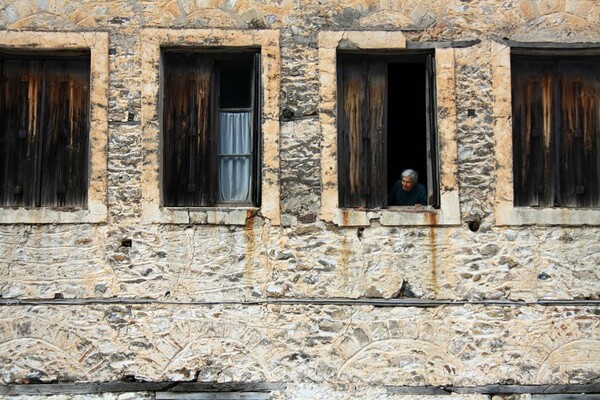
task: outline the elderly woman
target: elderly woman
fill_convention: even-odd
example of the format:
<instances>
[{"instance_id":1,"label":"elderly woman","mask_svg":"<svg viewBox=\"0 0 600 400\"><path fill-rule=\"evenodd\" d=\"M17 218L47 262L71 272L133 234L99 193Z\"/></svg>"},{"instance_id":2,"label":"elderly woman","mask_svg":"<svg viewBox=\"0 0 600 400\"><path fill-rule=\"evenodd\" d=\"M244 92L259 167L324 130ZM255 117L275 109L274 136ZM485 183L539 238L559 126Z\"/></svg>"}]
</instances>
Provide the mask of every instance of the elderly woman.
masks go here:
<instances>
[{"instance_id":1,"label":"elderly woman","mask_svg":"<svg viewBox=\"0 0 600 400\"><path fill-rule=\"evenodd\" d=\"M425 187L422 184L418 183L418 173L411 169L407 169L402 172L401 177L394 185L388 195L388 205L410 206L418 204L423 205L427 205L427 195Z\"/></svg>"}]
</instances>

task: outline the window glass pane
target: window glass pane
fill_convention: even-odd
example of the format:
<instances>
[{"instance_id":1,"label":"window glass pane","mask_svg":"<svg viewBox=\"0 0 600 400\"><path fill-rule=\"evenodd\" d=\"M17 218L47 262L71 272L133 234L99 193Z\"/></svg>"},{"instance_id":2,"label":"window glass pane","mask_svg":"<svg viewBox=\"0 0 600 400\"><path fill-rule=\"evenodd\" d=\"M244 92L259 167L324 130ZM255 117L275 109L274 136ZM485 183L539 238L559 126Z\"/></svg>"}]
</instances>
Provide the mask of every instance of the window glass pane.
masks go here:
<instances>
[{"instance_id":1,"label":"window glass pane","mask_svg":"<svg viewBox=\"0 0 600 400\"><path fill-rule=\"evenodd\" d=\"M222 65L220 68L220 108L249 108L251 105L252 87L252 65L250 61L244 65Z\"/></svg>"},{"instance_id":2,"label":"window glass pane","mask_svg":"<svg viewBox=\"0 0 600 400\"><path fill-rule=\"evenodd\" d=\"M251 112L236 113L226 112L219 113L219 139L218 143L219 161L218 183L219 187L218 194L218 200L224 202L248 202L251 200L252 174L252 149Z\"/></svg>"}]
</instances>

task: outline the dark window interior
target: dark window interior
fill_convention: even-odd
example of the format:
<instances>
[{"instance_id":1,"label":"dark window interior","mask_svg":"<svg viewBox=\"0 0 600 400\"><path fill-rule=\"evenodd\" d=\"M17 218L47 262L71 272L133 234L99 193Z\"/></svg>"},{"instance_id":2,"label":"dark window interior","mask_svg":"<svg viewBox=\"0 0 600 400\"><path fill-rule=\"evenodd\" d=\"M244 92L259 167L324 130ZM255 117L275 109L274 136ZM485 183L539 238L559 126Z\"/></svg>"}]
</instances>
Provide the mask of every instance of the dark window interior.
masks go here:
<instances>
[{"instance_id":1,"label":"dark window interior","mask_svg":"<svg viewBox=\"0 0 600 400\"><path fill-rule=\"evenodd\" d=\"M388 68L388 118L387 167L388 171L387 188L388 192L400 176L402 171L408 168L413 169L419 173L419 182L427 187L426 123L425 84L426 80L425 69L425 63L389 63Z\"/></svg>"},{"instance_id":2,"label":"dark window interior","mask_svg":"<svg viewBox=\"0 0 600 400\"><path fill-rule=\"evenodd\" d=\"M246 108L251 106L252 84L252 64L246 63L247 64L229 65L225 65L220 68L220 108Z\"/></svg>"}]
</instances>

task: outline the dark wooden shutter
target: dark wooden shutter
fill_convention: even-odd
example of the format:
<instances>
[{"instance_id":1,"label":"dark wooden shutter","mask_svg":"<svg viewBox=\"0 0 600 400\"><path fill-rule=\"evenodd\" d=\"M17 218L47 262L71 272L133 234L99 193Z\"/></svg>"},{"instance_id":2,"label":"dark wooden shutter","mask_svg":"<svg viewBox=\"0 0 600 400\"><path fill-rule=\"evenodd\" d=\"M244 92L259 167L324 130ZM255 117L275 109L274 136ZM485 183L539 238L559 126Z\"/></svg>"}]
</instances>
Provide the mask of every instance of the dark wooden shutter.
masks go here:
<instances>
[{"instance_id":1,"label":"dark wooden shutter","mask_svg":"<svg viewBox=\"0 0 600 400\"><path fill-rule=\"evenodd\" d=\"M86 206L88 176L89 100L89 60L55 60L46 62L45 69L44 87L41 102L43 110L42 126L40 206L76 207L80 208Z\"/></svg>"},{"instance_id":2,"label":"dark wooden shutter","mask_svg":"<svg viewBox=\"0 0 600 400\"><path fill-rule=\"evenodd\" d=\"M435 64L433 55L427 55L426 64L425 89L426 91L425 97L426 101L426 132L427 170L427 184L428 204L435 207L439 207L440 203L439 190L439 174L438 151L437 139L436 98L435 73Z\"/></svg>"},{"instance_id":3,"label":"dark wooden shutter","mask_svg":"<svg viewBox=\"0 0 600 400\"><path fill-rule=\"evenodd\" d=\"M600 164L598 143L600 139L599 107L600 63L597 57L561 58L539 58L525 57L513 57L513 139L514 161L515 205L520 206L559 207L597 207L600 203Z\"/></svg>"},{"instance_id":4,"label":"dark wooden shutter","mask_svg":"<svg viewBox=\"0 0 600 400\"><path fill-rule=\"evenodd\" d=\"M194 206L211 205L214 201L211 154L212 143L211 136L211 97L213 82L213 61L196 55L165 54L165 98L163 120L164 125L162 157L163 161L163 202L165 206Z\"/></svg>"},{"instance_id":5,"label":"dark wooden shutter","mask_svg":"<svg viewBox=\"0 0 600 400\"><path fill-rule=\"evenodd\" d=\"M558 70L560 89L560 115L562 120L560 126L561 130L558 162L560 183L559 204L563 207L588 207L600 205L600 192L599 188L600 168L598 142L600 137L599 114L600 101L598 101L600 77L600 63L591 61L560 61Z\"/></svg>"},{"instance_id":6,"label":"dark wooden shutter","mask_svg":"<svg viewBox=\"0 0 600 400\"><path fill-rule=\"evenodd\" d=\"M363 207L372 208L385 207L387 174L386 167L386 133L387 73L387 63L380 61L346 61L340 63L338 76L340 84L338 86L338 171L339 201L341 207Z\"/></svg>"},{"instance_id":7,"label":"dark wooden shutter","mask_svg":"<svg viewBox=\"0 0 600 400\"><path fill-rule=\"evenodd\" d=\"M262 122L261 109L262 111L261 98L261 93L260 88L262 87L261 80L261 53L254 54L253 70L252 75L253 79L252 90L252 109L253 121L252 125L253 129L253 147L254 151L253 166L253 194L252 198L254 206L260 206L261 202L261 181L262 173L261 169L262 165L262 134L261 130Z\"/></svg>"},{"instance_id":8,"label":"dark wooden shutter","mask_svg":"<svg viewBox=\"0 0 600 400\"><path fill-rule=\"evenodd\" d=\"M555 69L552 63L531 60L513 59L512 66L513 130L514 186L515 206L553 206L555 201L555 174L554 170L555 158L555 114L553 110L555 83Z\"/></svg>"},{"instance_id":9,"label":"dark wooden shutter","mask_svg":"<svg viewBox=\"0 0 600 400\"><path fill-rule=\"evenodd\" d=\"M39 133L39 113L40 63L35 61L17 60L2 60L1 104L0 117L1 152L2 158L1 162L2 168L0 173L1 205L6 206L35 207L38 191L38 180L36 176L40 134Z\"/></svg>"}]
</instances>

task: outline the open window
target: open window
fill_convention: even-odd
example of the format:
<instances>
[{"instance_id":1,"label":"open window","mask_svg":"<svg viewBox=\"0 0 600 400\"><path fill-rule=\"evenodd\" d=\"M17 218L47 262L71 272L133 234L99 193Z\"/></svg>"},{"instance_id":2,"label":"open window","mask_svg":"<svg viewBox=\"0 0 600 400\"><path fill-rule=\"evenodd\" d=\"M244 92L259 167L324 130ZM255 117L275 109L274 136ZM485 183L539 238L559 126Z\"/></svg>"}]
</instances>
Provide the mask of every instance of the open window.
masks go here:
<instances>
[{"instance_id":1,"label":"open window","mask_svg":"<svg viewBox=\"0 0 600 400\"><path fill-rule=\"evenodd\" d=\"M164 88L162 152L163 205L169 207L232 205L258 206L260 197L260 147L259 88L260 54L255 51L218 52L175 49L164 49L163 54L163 76Z\"/></svg>"},{"instance_id":2,"label":"open window","mask_svg":"<svg viewBox=\"0 0 600 400\"><path fill-rule=\"evenodd\" d=\"M513 134L513 153L514 205L544 208L552 207L571 208L595 208L600 206L600 56L562 51L549 52L513 49L511 57Z\"/></svg>"},{"instance_id":3,"label":"open window","mask_svg":"<svg viewBox=\"0 0 600 400\"><path fill-rule=\"evenodd\" d=\"M87 200L89 159L90 109L90 51L34 53L16 52L0 53L0 142L0 206L31 208L45 207L60 208L87 208Z\"/></svg>"},{"instance_id":4,"label":"open window","mask_svg":"<svg viewBox=\"0 0 600 400\"><path fill-rule=\"evenodd\" d=\"M338 85L338 144L338 167L339 207L374 209L387 207L387 195L404 169L414 169L419 175L419 181L427 190L428 205L437 208L440 204L435 108L435 77L433 53L405 51L401 54L391 55L387 53L338 53L337 79Z\"/></svg>"}]
</instances>

